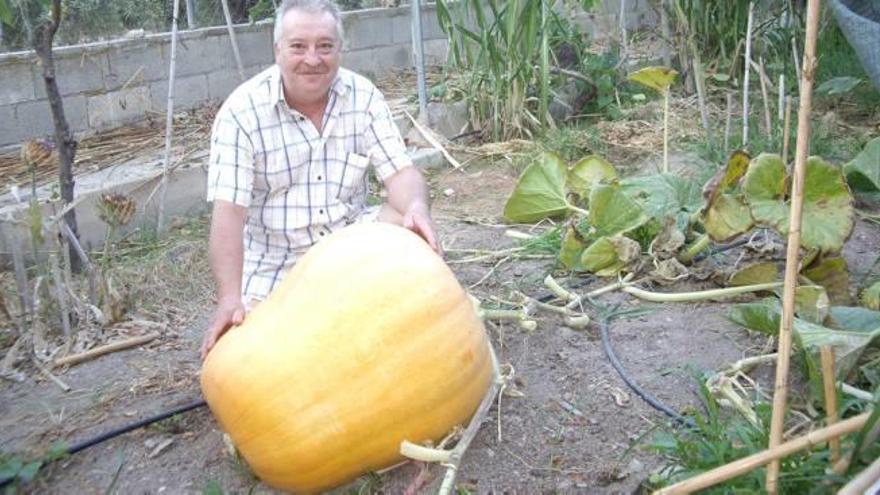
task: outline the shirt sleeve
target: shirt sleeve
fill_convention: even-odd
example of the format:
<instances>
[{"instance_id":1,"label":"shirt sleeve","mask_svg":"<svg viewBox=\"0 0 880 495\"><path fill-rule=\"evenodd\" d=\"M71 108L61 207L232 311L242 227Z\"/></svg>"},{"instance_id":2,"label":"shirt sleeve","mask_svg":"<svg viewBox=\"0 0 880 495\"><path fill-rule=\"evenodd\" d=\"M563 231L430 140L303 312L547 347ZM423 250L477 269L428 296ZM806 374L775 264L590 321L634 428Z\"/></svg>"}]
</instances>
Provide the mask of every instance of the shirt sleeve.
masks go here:
<instances>
[{"instance_id":1,"label":"shirt sleeve","mask_svg":"<svg viewBox=\"0 0 880 495\"><path fill-rule=\"evenodd\" d=\"M254 159L254 150L251 138L232 108L224 105L218 113L212 128L208 170L207 201L224 200L243 207L250 206L253 183Z\"/></svg>"},{"instance_id":2,"label":"shirt sleeve","mask_svg":"<svg viewBox=\"0 0 880 495\"><path fill-rule=\"evenodd\" d=\"M370 162L375 169L378 178L383 182L400 170L413 164L411 158L407 155L405 145L384 98L378 90L374 89L374 94L368 110L371 120L366 132L367 152Z\"/></svg>"}]
</instances>

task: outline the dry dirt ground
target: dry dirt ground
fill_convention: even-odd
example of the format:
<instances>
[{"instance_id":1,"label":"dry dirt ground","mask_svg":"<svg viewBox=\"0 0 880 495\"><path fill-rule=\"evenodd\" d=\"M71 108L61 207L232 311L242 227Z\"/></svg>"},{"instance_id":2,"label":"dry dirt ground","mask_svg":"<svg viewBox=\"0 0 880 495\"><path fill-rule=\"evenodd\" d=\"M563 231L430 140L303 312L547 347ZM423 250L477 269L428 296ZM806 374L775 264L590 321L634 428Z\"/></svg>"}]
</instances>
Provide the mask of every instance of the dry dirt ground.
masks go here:
<instances>
[{"instance_id":1,"label":"dry dirt ground","mask_svg":"<svg viewBox=\"0 0 880 495\"><path fill-rule=\"evenodd\" d=\"M537 330L528 333L513 325L487 324L501 362L515 368L515 385L523 397L504 397L492 410L464 458L458 477L459 493L632 493L663 460L642 448L639 437L668 419L630 392L605 357L596 327L577 332L563 326L557 318L541 314ZM160 340L141 348L115 353L71 368L60 375L74 389L66 393L37 375L20 384L0 381L0 451L38 453L58 439L72 443L199 398L197 346L210 309L208 305L192 327L171 329ZM112 439L53 464L22 491L40 493L272 493L242 463L226 452L218 427L207 409L203 408ZM766 339L743 332L725 319L727 304L654 304L646 315L612 324L611 339L620 358L638 383L676 410L699 406L693 373L718 368L761 349ZM501 220L501 209L516 180L514 172L503 167L469 167L462 171L445 171L434 175L435 213L449 251L468 248L498 249L512 243ZM511 260L494 267L497 261L451 264L463 285L484 300L507 297L513 289L538 298L547 292L540 282L553 266L550 259ZM337 493L401 493L418 477L420 467L411 463L381 476L366 476L341 489ZM844 253L857 276L871 267L880 238L877 227L860 222ZM444 470L435 465L420 492L435 493ZM614 293L602 301L627 306L640 304ZM579 292L607 283L595 279Z\"/></svg>"}]
</instances>

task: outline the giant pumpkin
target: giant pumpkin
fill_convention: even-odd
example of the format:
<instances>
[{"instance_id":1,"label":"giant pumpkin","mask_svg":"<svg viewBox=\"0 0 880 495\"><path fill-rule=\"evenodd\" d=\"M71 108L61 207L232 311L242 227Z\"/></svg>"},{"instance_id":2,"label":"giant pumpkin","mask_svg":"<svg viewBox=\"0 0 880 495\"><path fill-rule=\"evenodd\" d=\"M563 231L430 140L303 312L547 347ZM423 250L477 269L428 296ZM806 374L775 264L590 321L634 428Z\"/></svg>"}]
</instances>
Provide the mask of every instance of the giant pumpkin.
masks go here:
<instances>
[{"instance_id":1,"label":"giant pumpkin","mask_svg":"<svg viewBox=\"0 0 880 495\"><path fill-rule=\"evenodd\" d=\"M418 236L404 228L382 223L346 226L310 249L266 300L249 313L244 322L221 338L206 358L201 377L202 391L213 413L255 473L269 485L293 492L313 492L336 486L367 472L390 466L402 460L399 449L402 440L418 443L441 439L453 426L466 424L491 384L492 366L486 334L470 300L445 263Z\"/></svg>"}]
</instances>

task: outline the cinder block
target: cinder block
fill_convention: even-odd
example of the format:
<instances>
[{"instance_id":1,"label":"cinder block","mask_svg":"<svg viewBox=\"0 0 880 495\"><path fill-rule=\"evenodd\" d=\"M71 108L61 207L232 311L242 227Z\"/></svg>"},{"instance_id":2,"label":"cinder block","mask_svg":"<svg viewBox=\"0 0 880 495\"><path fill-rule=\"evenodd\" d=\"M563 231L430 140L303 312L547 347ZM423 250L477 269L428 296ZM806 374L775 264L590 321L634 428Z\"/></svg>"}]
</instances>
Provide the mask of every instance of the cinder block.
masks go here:
<instances>
[{"instance_id":1,"label":"cinder block","mask_svg":"<svg viewBox=\"0 0 880 495\"><path fill-rule=\"evenodd\" d=\"M223 102L241 82L236 70L220 70L207 74L207 85L208 99L214 102L219 103Z\"/></svg>"},{"instance_id":2,"label":"cinder block","mask_svg":"<svg viewBox=\"0 0 880 495\"><path fill-rule=\"evenodd\" d=\"M447 60L448 48L448 41L445 39L424 40L423 45L426 65L445 65Z\"/></svg>"},{"instance_id":3,"label":"cinder block","mask_svg":"<svg viewBox=\"0 0 880 495\"><path fill-rule=\"evenodd\" d=\"M258 31L250 30L246 30L237 34L237 40L242 61L244 66L247 67L256 65L265 67L275 62L274 59L272 37L272 29L270 25L259 26L264 29ZM224 38L226 46L228 50L228 56L232 58L231 67L235 68L234 55L227 38Z\"/></svg>"},{"instance_id":4,"label":"cinder block","mask_svg":"<svg viewBox=\"0 0 880 495\"><path fill-rule=\"evenodd\" d=\"M176 76L190 76L196 74L203 74L220 69L235 68L235 59L229 39L224 32L223 36L209 36L189 37L185 40L181 39L177 46L175 69ZM163 59L170 63L171 53L171 46L170 42L162 46Z\"/></svg>"},{"instance_id":5,"label":"cinder block","mask_svg":"<svg viewBox=\"0 0 880 495\"><path fill-rule=\"evenodd\" d=\"M207 75L201 74L187 77L175 77L174 94L174 109L179 110L188 109L202 105L208 98L208 79ZM151 110L164 113L166 110L168 91L168 81L157 81L149 85L151 97Z\"/></svg>"},{"instance_id":6,"label":"cinder block","mask_svg":"<svg viewBox=\"0 0 880 495\"><path fill-rule=\"evenodd\" d=\"M100 95L87 97L88 122L91 128L96 130L114 127L143 118L146 111L150 109L150 91L146 85L130 87Z\"/></svg>"},{"instance_id":7,"label":"cinder block","mask_svg":"<svg viewBox=\"0 0 880 495\"><path fill-rule=\"evenodd\" d=\"M22 60L13 59L0 63L0 88L4 88L0 92L0 105L4 105L37 99L36 98L34 87L34 79L31 69L35 64ZM2 125L7 125L5 121Z\"/></svg>"},{"instance_id":8,"label":"cinder block","mask_svg":"<svg viewBox=\"0 0 880 495\"><path fill-rule=\"evenodd\" d=\"M393 40L393 36L391 31L385 23L387 19L383 16L373 14L372 11L357 11L352 13L344 18L344 27L346 40L344 45L350 50L358 50L366 48L387 46L392 44Z\"/></svg>"},{"instance_id":9,"label":"cinder block","mask_svg":"<svg viewBox=\"0 0 880 495\"><path fill-rule=\"evenodd\" d=\"M422 19L422 34L424 40L433 39L446 38L445 34L442 30L436 15L436 9L433 8L429 9L423 9L421 13Z\"/></svg>"},{"instance_id":10,"label":"cinder block","mask_svg":"<svg viewBox=\"0 0 880 495\"><path fill-rule=\"evenodd\" d=\"M411 44L412 36L412 28L410 11L400 11L386 17L386 23L390 25L388 29L392 32L392 42L395 44L404 43Z\"/></svg>"},{"instance_id":11,"label":"cinder block","mask_svg":"<svg viewBox=\"0 0 880 495\"><path fill-rule=\"evenodd\" d=\"M83 93L89 93L94 94L105 90L105 79L110 73L106 52L102 52L95 50L84 50L70 51L66 50L61 52L61 56L55 57L56 78L60 93L64 96ZM37 66L34 70L35 90L37 98L47 98L42 76L42 68Z\"/></svg>"},{"instance_id":12,"label":"cinder block","mask_svg":"<svg viewBox=\"0 0 880 495\"><path fill-rule=\"evenodd\" d=\"M33 101L20 103L14 106L14 113L12 118L4 121L12 124L4 128L0 135L0 139L4 145L20 143L26 139L51 136L54 134L54 125L48 100L37 100ZM65 115L72 132L78 132L86 129L86 100L84 96L74 95L63 98Z\"/></svg>"},{"instance_id":13,"label":"cinder block","mask_svg":"<svg viewBox=\"0 0 880 495\"><path fill-rule=\"evenodd\" d=\"M110 71L105 79L105 86L107 90L115 90L130 80L129 86L160 80L167 79L169 70L168 61L163 56L161 45L153 41L142 40L139 45L129 42L112 49L107 53Z\"/></svg>"}]
</instances>

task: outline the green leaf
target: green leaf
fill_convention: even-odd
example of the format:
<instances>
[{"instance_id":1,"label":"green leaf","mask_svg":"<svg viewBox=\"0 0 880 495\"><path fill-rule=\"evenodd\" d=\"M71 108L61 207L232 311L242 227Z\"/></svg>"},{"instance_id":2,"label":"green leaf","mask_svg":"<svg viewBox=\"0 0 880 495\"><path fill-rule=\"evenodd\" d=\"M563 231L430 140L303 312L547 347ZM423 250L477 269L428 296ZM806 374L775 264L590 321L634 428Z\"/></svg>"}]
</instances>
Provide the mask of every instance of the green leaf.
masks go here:
<instances>
[{"instance_id":1,"label":"green leaf","mask_svg":"<svg viewBox=\"0 0 880 495\"><path fill-rule=\"evenodd\" d=\"M754 223L750 209L745 203L743 196L739 194L719 194L704 213L702 220L707 234L717 242L724 242L750 230Z\"/></svg>"},{"instance_id":2,"label":"green leaf","mask_svg":"<svg viewBox=\"0 0 880 495\"><path fill-rule=\"evenodd\" d=\"M9 459L0 461L0 479L4 479L15 478L18 474L22 468L24 464L22 460L18 458Z\"/></svg>"},{"instance_id":3,"label":"green leaf","mask_svg":"<svg viewBox=\"0 0 880 495\"><path fill-rule=\"evenodd\" d=\"M814 284L824 287L832 304L837 305L848 305L851 299L849 292L849 272L845 259L838 257L832 257L830 258L821 258L805 269L801 271L801 274Z\"/></svg>"},{"instance_id":4,"label":"green leaf","mask_svg":"<svg viewBox=\"0 0 880 495\"><path fill-rule=\"evenodd\" d=\"M621 181L620 187L626 194L635 199L648 215L660 222L666 217L670 216L676 219L676 224L679 229L686 231L691 214L699 211L702 206L702 199L699 185L691 179L676 175L663 173L630 178Z\"/></svg>"},{"instance_id":5,"label":"green leaf","mask_svg":"<svg viewBox=\"0 0 880 495\"><path fill-rule=\"evenodd\" d=\"M778 300L774 298L765 298L761 302L736 304L730 310L727 316L730 321L743 327L751 330L761 332L770 335L777 335L779 331L781 314L781 309Z\"/></svg>"},{"instance_id":6,"label":"green leaf","mask_svg":"<svg viewBox=\"0 0 880 495\"><path fill-rule=\"evenodd\" d=\"M731 155L725 167L719 169L711 179L706 184L703 189L703 195L706 202L707 208L713 204L717 196L722 193L728 192L737 185L748 169L751 158L745 151L739 150L735 150Z\"/></svg>"},{"instance_id":7,"label":"green leaf","mask_svg":"<svg viewBox=\"0 0 880 495\"><path fill-rule=\"evenodd\" d=\"M838 252L851 232L854 224L853 199L839 169L817 157L807 159L802 216L802 230L801 245L806 248L818 248L825 252ZM785 236L788 232L790 204L784 165L780 156L764 153L753 159L745 176L743 190L755 220L774 228Z\"/></svg>"},{"instance_id":8,"label":"green leaf","mask_svg":"<svg viewBox=\"0 0 880 495\"><path fill-rule=\"evenodd\" d=\"M572 166L568 173L568 186L569 190L577 194L582 198L588 198L590 191L595 184L601 182L607 182L616 178L617 174L613 166L608 162L602 158L596 155L591 155L581 159Z\"/></svg>"},{"instance_id":9,"label":"green leaf","mask_svg":"<svg viewBox=\"0 0 880 495\"><path fill-rule=\"evenodd\" d=\"M629 75L628 79L655 90L661 93L665 93L674 82L678 73L673 69L665 67L654 66L643 68Z\"/></svg>"},{"instance_id":10,"label":"green leaf","mask_svg":"<svg viewBox=\"0 0 880 495\"><path fill-rule=\"evenodd\" d=\"M854 190L868 192L876 191L880 190L880 136L868 142L860 153L851 161L844 166L846 177L849 184Z\"/></svg>"},{"instance_id":11,"label":"green leaf","mask_svg":"<svg viewBox=\"0 0 880 495\"><path fill-rule=\"evenodd\" d=\"M769 283L777 281L779 277L779 269L775 262L761 262L749 265L739 270L732 274L728 282L728 286L743 286L757 284Z\"/></svg>"},{"instance_id":12,"label":"green leaf","mask_svg":"<svg viewBox=\"0 0 880 495\"><path fill-rule=\"evenodd\" d=\"M562 266L569 270L581 270L580 259L586 245L583 238L573 226L568 226L562 240L562 244L559 256L559 260Z\"/></svg>"},{"instance_id":13,"label":"green leaf","mask_svg":"<svg viewBox=\"0 0 880 495\"><path fill-rule=\"evenodd\" d=\"M589 220L593 233L597 236L617 236L628 232L646 223L650 218L635 201L625 194L619 186L602 184L598 184L592 189L589 200L590 210Z\"/></svg>"},{"instance_id":14,"label":"green leaf","mask_svg":"<svg viewBox=\"0 0 880 495\"><path fill-rule=\"evenodd\" d=\"M39 471L42 465L42 461L33 461L24 465L19 472L18 476L20 480L26 483L31 481L35 478Z\"/></svg>"},{"instance_id":15,"label":"green leaf","mask_svg":"<svg viewBox=\"0 0 880 495\"><path fill-rule=\"evenodd\" d=\"M880 310L880 280L862 291L860 298L860 303L866 308L872 310Z\"/></svg>"},{"instance_id":16,"label":"green leaf","mask_svg":"<svg viewBox=\"0 0 880 495\"><path fill-rule=\"evenodd\" d=\"M856 440L853 449L853 458L858 459L872 444L876 442L878 429L880 429L880 393L875 393L873 401L873 411L869 417L865 424L856 436ZM851 474L859 463L853 462L850 466L850 472Z\"/></svg>"},{"instance_id":17,"label":"green leaf","mask_svg":"<svg viewBox=\"0 0 880 495\"><path fill-rule=\"evenodd\" d=\"M880 328L880 311L875 311L859 307L837 306L833 306L830 311L831 319L836 328L869 332L874 330Z\"/></svg>"},{"instance_id":18,"label":"green leaf","mask_svg":"<svg viewBox=\"0 0 880 495\"><path fill-rule=\"evenodd\" d=\"M844 77L836 77L828 80L819 85L815 90L815 94L831 96L845 94L852 91L856 86L862 82L862 79L846 76Z\"/></svg>"},{"instance_id":19,"label":"green leaf","mask_svg":"<svg viewBox=\"0 0 880 495\"><path fill-rule=\"evenodd\" d=\"M634 241L622 236L601 237L584 250L581 256L580 265L586 270L594 273L598 276L614 276L640 255L640 246Z\"/></svg>"},{"instance_id":20,"label":"green leaf","mask_svg":"<svg viewBox=\"0 0 880 495\"><path fill-rule=\"evenodd\" d=\"M821 346L829 345L833 347L835 352L835 378L843 381L856 365L863 352L880 333L880 328L870 331L848 330L835 330L799 319L795 319L793 326L795 338L799 348L805 352L812 390L815 397L822 398L822 379L820 359L819 355Z\"/></svg>"},{"instance_id":21,"label":"green leaf","mask_svg":"<svg viewBox=\"0 0 880 495\"><path fill-rule=\"evenodd\" d=\"M14 19L7 0L0 0L0 22L11 27L14 23Z\"/></svg>"},{"instance_id":22,"label":"green leaf","mask_svg":"<svg viewBox=\"0 0 880 495\"><path fill-rule=\"evenodd\" d=\"M509 198L505 206L504 213L505 218L512 222L521 222L526 223L535 222L550 217L562 216L569 209L565 196L565 184L567 172L567 167L563 161L558 155L551 153L544 153L537 162L530 165L523 172L515 189Z\"/></svg>"}]
</instances>

